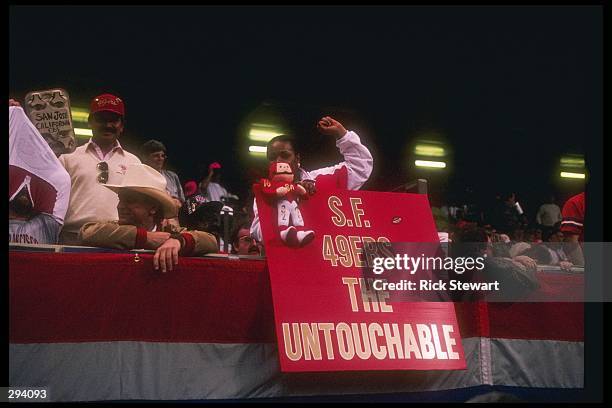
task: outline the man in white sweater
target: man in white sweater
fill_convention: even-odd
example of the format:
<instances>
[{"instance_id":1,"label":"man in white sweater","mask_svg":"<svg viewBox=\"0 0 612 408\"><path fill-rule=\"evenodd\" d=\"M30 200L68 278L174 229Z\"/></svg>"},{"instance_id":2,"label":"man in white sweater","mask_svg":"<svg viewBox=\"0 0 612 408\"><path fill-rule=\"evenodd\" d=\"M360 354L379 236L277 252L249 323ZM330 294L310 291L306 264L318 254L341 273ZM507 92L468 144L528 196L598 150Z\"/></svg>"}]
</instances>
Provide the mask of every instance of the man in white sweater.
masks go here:
<instances>
[{"instance_id":1,"label":"man in white sweater","mask_svg":"<svg viewBox=\"0 0 612 408\"><path fill-rule=\"evenodd\" d=\"M124 175L129 165L141 162L136 156L124 150L118 140L124 129L125 107L122 98L109 94L104 94L96 97L91 101L88 121L94 135L89 142L77 148L74 153L62 155L58 158L71 177L71 194L64 226L60 235L60 243L68 245L79 245L78 232L85 223L103 221L118 220L117 206L119 201L117 195L110 190L104 187L104 184L121 184Z\"/></svg>"},{"instance_id":2,"label":"man in white sweater","mask_svg":"<svg viewBox=\"0 0 612 408\"><path fill-rule=\"evenodd\" d=\"M276 161L289 163L296 177L296 181L300 184L311 194L316 191L315 182L319 176L334 174L346 170L346 179L341 183L342 187L351 190L357 190L368 180L373 168L373 158L370 152L361 142L359 137L355 132L346 130L342 124L329 116L325 116L319 120L317 127L320 132L325 135L334 136L340 153L344 157L344 161L335 165L315 170L309 172L303 169L300 164L300 154L295 149L293 138L286 136L278 136L270 140L267 147L267 157L270 162ZM251 236L259 242L263 242L261 227L256 204L254 201L254 218L250 230Z\"/></svg>"}]
</instances>

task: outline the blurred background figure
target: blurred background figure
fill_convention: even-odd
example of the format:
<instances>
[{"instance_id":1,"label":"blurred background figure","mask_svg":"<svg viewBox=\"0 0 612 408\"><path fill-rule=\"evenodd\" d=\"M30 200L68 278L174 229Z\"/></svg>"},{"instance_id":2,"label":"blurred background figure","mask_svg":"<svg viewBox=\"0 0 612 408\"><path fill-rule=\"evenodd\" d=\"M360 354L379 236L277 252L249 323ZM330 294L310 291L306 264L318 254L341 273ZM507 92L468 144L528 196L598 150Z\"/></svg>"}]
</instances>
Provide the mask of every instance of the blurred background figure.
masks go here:
<instances>
[{"instance_id":1,"label":"blurred background figure","mask_svg":"<svg viewBox=\"0 0 612 408\"><path fill-rule=\"evenodd\" d=\"M262 246L258 241L250 236L250 222L247 222L237 225L232 235L232 248L231 253L239 255L251 255L262 256Z\"/></svg>"},{"instance_id":2,"label":"blurred background figure","mask_svg":"<svg viewBox=\"0 0 612 408\"><path fill-rule=\"evenodd\" d=\"M204 231L209 233L215 236L221 247L224 247L223 234L220 212L223 207L223 203L216 201L210 201L201 194L195 194L187 198L179 213L179 217L180 225L189 229Z\"/></svg>"},{"instance_id":3,"label":"blurred background figure","mask_svg":"<svg viewBox=\"0 0 612 408\"><path fill-rule=\"evenodd\" d=\"M545 246L547 247L551 254L551 265L558 265L565 269L570 268L574 265L570 261L563 247L564 235L560 228L561 223L559 222L555 224L552 230L548 231L543 234L543 241L545 242Z\"/></svg>"},{"instance_id":4,"label":"blurred background figure","mask_svg":"<svg viewBox=\"0 0 612 408\"><path fill-rule=\"evenodd\" d=\"M185 197L186 199L198 193L198 186L197 182L193 180L186 181L183 187Z\"/></svg>"},{"instance_id":5,"label":"blurred background figure","mask_svg":"<svg viewBox=\"0 0 612 408\"><path fill-rule=\"evenodd\" d=\"M551 194L548 199L548 201L540 206L536 214L536 222L542 230L547 232L553 229L554 225L562 220L561 211L560 207L555 203L555 196Z\"/></svg>"},{"instance_id":6,"label":"blurred background figure","mask_svg":"<svg viewBox=\"0 0 612 408\"><path fill-rule=\"evenodd\" d=\"M583 192L569 198L564 204L562 212L562 218L560 229L564 236L564 251L568 256L570 261L576 265L580 266L584 266L585 262L582 247L584 240L585 197L585 193Z\"/></svg>"},{"instance_id":7,"label":"blurred background figure","mask_svg":"<svg viewBox=\"0 0 612 408\"><path fill-rule=\"evenodd\" d=\"M142 162L152 167L162 174L166 178L167 184L166 190L175 201L177 209L181 207L185 200L185 196L179 177L175 172L165 169L168 157L166 147L162 142L155 140L150 140L141 145L141 158Z\"/></svg>"},{"instance_id":8,"label":"blurred background figure","mask_svg":"<svg viewBox=\"0 0 612 408\"><path fill-rule=\"evenodd\" d=\"M499 233L511 233L512 231L522 227L525 223L525 216L522 208L516 198L516 194L513 192L509 192L501 196L501 198L497 203L493 211L492 225Z\"/></svg>"},{"instance_id":9,"label":"blurred background figure","mask_svg":"<svg viewBox=\"0 0 612 408\"><path fill-rule=\"evenodd\" d=\"M238 200L237 196L229 193L225 187L221 185L222 171L222 165L218 162L213 162L208 167L208 175L199 182L199 192L206 197L210 201L220 201L229 204L229 200Z\"/></svg>"}]
</instances>

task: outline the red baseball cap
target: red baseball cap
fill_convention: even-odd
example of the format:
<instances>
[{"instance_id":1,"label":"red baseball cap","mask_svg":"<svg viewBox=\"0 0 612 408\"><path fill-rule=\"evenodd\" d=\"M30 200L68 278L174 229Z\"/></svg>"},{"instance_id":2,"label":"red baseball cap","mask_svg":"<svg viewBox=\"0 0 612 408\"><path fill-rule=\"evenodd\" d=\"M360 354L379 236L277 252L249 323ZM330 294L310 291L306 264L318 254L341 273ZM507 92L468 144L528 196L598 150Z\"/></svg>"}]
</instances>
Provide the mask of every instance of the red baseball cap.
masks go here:
<instances>
[{"instance_id":1,"label":"red baseball cap","mask_svg":"<svg viewBox=\"0 0 612 408\"><path fill-rule=\"evenodd\" d=\"M110 94L102 94L92 99L90 106L90 114L103 111L108 111L113 112L121 116L125 116L125 110L124 103L122 99L114 95Z\"/></svg>"},{"instance_id":2,"label":"red baseball cap","mask_svg":"<svg viewBox=\"0 0 612 408\"><path fill-rule=\"evenodd\" d=\"M194 195L197 191L198 186L196 182L192 180L188 181L184 184L184 192L186 197Z\"/></svg>"}]
</instances>

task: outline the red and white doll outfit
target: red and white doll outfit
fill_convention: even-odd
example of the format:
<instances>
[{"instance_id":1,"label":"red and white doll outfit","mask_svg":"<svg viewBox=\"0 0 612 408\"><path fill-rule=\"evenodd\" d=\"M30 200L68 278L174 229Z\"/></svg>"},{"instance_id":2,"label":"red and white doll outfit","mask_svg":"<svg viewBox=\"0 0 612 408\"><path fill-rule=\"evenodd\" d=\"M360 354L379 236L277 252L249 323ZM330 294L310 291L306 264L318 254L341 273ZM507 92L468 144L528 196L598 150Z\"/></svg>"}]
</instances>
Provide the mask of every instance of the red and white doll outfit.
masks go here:
<instances>
[{"instance_id":1,"label":"red and white doll outfit","mask_svg":"<svg viewBox=\"0 0 612 408\"><path fill-rule=\"evenodd\" d=\"M276 203L277 215L277 226L281 240L290 246L304 246L314 239L314 231L305 229L303 218L299 208L298 199L307 197L307 193L304 187L298 184L293 182L294 175L289 164L282 162L272 162L269 168L269 179L262 179L262 192L264 196Z\"/></svg>"}]
</instances>

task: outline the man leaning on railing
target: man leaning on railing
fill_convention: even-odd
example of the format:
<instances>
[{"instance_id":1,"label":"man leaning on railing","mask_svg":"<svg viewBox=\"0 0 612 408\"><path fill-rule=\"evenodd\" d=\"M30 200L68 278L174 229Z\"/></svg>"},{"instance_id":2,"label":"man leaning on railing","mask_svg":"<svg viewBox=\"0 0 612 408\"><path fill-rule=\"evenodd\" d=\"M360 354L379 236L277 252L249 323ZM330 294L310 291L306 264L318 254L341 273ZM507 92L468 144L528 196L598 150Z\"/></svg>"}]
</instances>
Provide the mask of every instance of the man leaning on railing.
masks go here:
<instances>
[{"instance_id":1,"label":"man leaning on railing","mask_svg":"<svg viewBox=\"0 0 612 408\"><path fill-rule=\"evenodd\" d=\"M165 272L178 264L179 256L195 256L217 252L218 248L217 240L213 235L206 232L178 228L172 225L163 226L164 219L175 217L177 211L173 200L166 190L166 180L158 171L144 164L132 164L128 168L120 185L103 185L118 194L119 200L117 207L119 221L85 223L81 228L78 236L82 244L117 249L155 249L153 263L155 268Z\"/></svg>"}]
</instances>

